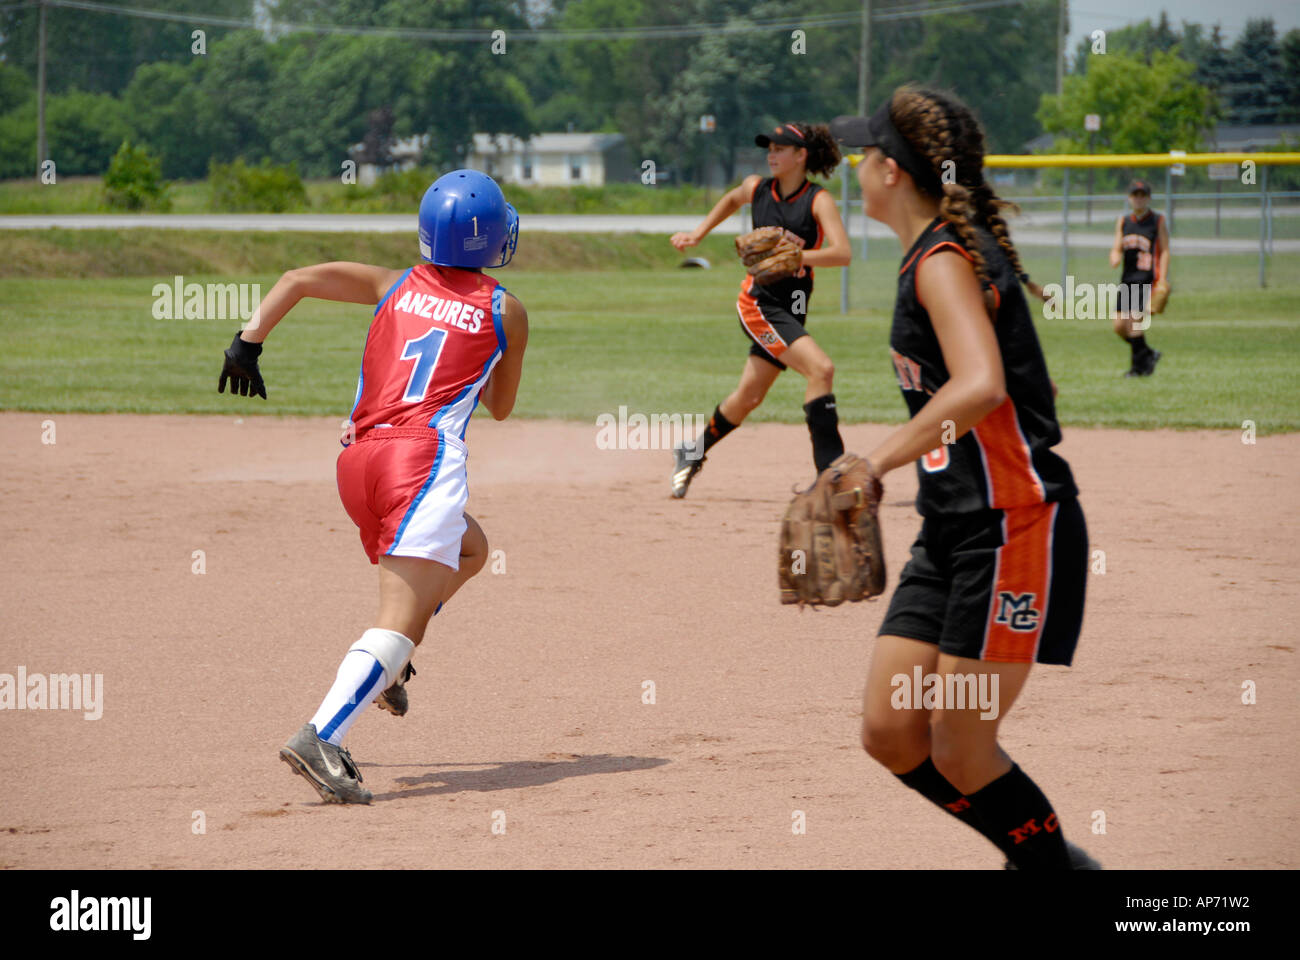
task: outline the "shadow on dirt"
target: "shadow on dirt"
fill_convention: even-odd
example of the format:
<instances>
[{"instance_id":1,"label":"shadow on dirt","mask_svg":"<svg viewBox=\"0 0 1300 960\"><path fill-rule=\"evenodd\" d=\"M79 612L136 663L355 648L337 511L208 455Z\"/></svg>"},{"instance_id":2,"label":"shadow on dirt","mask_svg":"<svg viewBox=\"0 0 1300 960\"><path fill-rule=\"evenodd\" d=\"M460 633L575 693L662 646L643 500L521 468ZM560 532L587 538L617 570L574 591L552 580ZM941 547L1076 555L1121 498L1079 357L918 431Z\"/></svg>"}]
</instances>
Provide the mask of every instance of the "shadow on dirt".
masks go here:
<instances>
[{"instance_id":1,"label":"shadow on dirt","mask_svg":"<svg viewBox=\"0 0 1300 960\"><path fill-rule=\"evenodd\" d=\"M628 756L568 754L562 759L551 761L518 761L484 764L488 769L462 769L466 765L453 763L425 765L434 771L422 775L395 778L404 789L374 795L375 802L471 791L483 792L538 786L573 777L647 770L666 764L668 759ZM388 766L392 765L360 764L361 768Z\"/></svg>"}]
</instances>

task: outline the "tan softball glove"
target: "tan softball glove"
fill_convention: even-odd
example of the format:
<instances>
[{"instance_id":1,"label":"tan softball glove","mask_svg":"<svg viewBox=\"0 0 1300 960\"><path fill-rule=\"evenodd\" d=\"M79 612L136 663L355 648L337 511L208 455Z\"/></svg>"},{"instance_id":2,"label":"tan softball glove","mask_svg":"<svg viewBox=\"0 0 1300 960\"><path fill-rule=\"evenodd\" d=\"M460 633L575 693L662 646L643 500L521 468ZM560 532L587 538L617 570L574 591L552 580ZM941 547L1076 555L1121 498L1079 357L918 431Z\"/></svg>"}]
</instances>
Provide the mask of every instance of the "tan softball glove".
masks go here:
<instances>
[{"instance_id":1,"label":"tan softball glove","mask_svg":"<svg viewBox=\"0 0 1300 960\"><path fill-rule=\"evenodd\" d=\"M760 227L735 239L737 254L757 283L766 284L798 274L803 269L802 250L789 233L780 226Z\"/></svg>"},{"instance_id":2,"label":"tan softball glove","mask_svg":"<svg viewBox=\"0 0 1300 960\"><path fill-rule=\"evenodd\" d=\"M884 592L886 581L878 507L884 488L867 461L847 452L825 469L810 488L797 494L788 507L782 522L779 541L778 572L781 602L832 606L876 597Z\"/></svg>"},{"instance_id":3,"label":"tan softball glove","mask_svg":"<svg viewBox=\"0 0 1300 960\"><path fill-rule=\"evenodd\" d=\"M1171 291L1169 283L1165 280L1161 280L1155 284L1152 294L1151 303L1151 312L1154 314L1159 314L1164 312Z\"/></svg>"}]
</instances>

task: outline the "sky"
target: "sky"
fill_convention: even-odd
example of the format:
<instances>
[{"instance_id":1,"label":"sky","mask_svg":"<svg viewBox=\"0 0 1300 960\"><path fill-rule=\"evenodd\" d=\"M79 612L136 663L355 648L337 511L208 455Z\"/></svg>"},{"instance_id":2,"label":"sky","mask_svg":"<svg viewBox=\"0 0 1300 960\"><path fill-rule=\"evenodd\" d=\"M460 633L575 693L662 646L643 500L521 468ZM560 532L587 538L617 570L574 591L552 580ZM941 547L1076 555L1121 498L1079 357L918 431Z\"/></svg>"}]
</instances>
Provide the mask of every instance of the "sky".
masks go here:
<instances>
[{"instance_id":1,"label":"sky","mask_svg":"<svg viewBox=\"0 0 1300 960\"><path fill-rule=\"evenodd\" d=\"M1222 26L1226 44L1231 44L1249 19L1272 17L1279 36L1294 28L1300 28L1300 3L1295 0L1069 0L1070 33L1067 48L1072 54L1079 41L1088 36L1096 29L1115 29L1147 19L1157 22L1162 9L1168 11L1170 23L1176 27L1184 20L1202 23L1209 27L1218 22Z\"/></svg>"}]
</instances>

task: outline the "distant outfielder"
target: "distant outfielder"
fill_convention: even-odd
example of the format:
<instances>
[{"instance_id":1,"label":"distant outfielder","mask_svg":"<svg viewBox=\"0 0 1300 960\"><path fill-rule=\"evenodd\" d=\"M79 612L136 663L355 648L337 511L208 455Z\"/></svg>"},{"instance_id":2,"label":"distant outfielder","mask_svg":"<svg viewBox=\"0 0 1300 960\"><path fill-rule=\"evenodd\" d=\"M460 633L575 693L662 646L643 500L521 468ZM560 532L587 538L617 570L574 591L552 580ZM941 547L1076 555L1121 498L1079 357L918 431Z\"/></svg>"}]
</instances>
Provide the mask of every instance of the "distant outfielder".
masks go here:
<instances>
[{"instance_id":1,"label":"distant outfielder","mask_svg":"<svg viewBox=\"0 0 1300 960\"><path fill-rule=\"evenodd\" d=\"M419 211L420 264L403 270L339 261L288 271L272 289L249 324L227 350L218 390L230 379L233 394L267 396L257 364L263 340L296 303L305 297L377 305L364 348L354 407L337 466L338 489L345 509L359 528L365 553L379 568L379 611L374 624L348 649L334 683L313 717L281 748L280 757L307 780L327 803L369 803L372 797L342 741L362 710L373 702L399 717L407 712L406 680L414 673L409 661L431 618L485 562L488 550L483 530L467 513L465 428L480 398L496 420L507 418L514 406L528 334L527 315L519 301L481 270L507 265L517 243L518 217L493 179L474 170L457 170L442 177L425 192Z\"/></svg>"},{"instance_id":2,"label":"distant outfielder","mask_svg":"<svg viewBox=\"0 0 1300 960\"><path fill-rule=\"evenodd\" d=\"M1162 313L1170 293L1169 278L1170 241L1165 217L1149 208L1150 186L1145 180L1134 180L1128 190L1132 213L1117 219L1114 245L1110 252L1110 267L1122 267L1120 294L1113 321L1116 334L1131 346L1131 365L1125 377L1151 376L1162 354L1148 345L1145 337L1150 315Z\"/></svg>"}]
</instances>

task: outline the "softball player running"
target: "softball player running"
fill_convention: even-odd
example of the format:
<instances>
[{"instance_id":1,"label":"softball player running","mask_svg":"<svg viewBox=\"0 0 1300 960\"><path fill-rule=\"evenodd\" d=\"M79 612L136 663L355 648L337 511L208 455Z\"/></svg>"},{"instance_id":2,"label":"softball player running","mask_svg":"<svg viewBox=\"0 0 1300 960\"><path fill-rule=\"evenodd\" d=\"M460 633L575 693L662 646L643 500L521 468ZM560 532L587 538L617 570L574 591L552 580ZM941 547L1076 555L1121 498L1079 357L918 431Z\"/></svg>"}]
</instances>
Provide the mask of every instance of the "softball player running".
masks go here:
<instances>
[{"instance_id":1,"label":"softball player running","mask_svg":"<svg viewBox=\"0 0 1300 960\"><path fill-rule=\"evenodd\" d=\"M697 245L708 233L747 203L751 204L753 227L780 226L803 242L802 269L798 275L760 286L747 273L736 302L741 327L752 342L738 387L716 407L703 434L693 446L674 450L673 497L682 498L704 462L708 450L741 423L762 402L778 375L789 366L807 379L804 409L812 440L814 464L819 473L844 451L832 387L833 362L804 328L815 266L846 266L851 260L850 242L831 194L807 180L807 172L828 176L840 162L840 153L827 127L784 122L771 133L756 135L755 144L768 150L769 178L752 175L722 197L695 231L675 233L669 240L679 251Z\"/></svg>"},{"instance_id":2,"label":"softball player running","mask_svg":"<svg viewBox=\"0 0 1300 960\"><path fill-rule=\"evenodd\" d=\"M907 785L981 833L1003 851L1010 866L1021 869L1065 869L1096 865L1079 849L1066 844L1058 817L1040 789L998 745L997 733L1035 663L1070 664L1082 622L1088 549L1086 526L1069 465L1050 449L1061 440L1048 373L1020 282L1029 283L999 211L1003 205L983 178L984 136L967 107L948 95L903 87L871 117L838 117L831 128L845 146L866 150L855 162L867 215L892 227L903 250L890 341L892 360L911 418L867 456L880 476L916 460L923 524L882 623L866 681L862 741L866 751ZM943 683L938 698L901 696L902 680L920 682L928 676ZM976 704L975 688L993 692L991 705Z\"/></svg>"},{"instance_id":3,"label":"softball player running","mask_svg":"<svg viewBox=\"0 0 1300 960\"><path fill-rule=\"evenodd\" d=\"M372 797L342 740L364 708L373 702L400 717L407 711L405 681L414 673L409 661L432 616L485 562L488 544L479 525L467 513L465 428L480 398L496 420L506 419L514 406L528 334L527 317L521 303L481 270L507 265L517 243L518 217L493 179L474 170L457 170L438 179L424 195L419 212L420 264L404 270L334 261L287 272L274 286L249 324L228 349L218 391L231 379L233 394L266 396L257 361L264 339L293 306L305 297L377 305L364 348L354 407L337 466L338 489L345 509L358 527L365 553L379 567L379 611L373 625L348 649L333 684L313 717L282 748L279 756L310 783L325 802L369 803Z\"/></svg>"},{"instance_id":4,"label":"softball player running","mask_svg":"<svg viewBox=\"0 0 1300 960\"><path fill-rule=\"evenodd\" d=\"M1117 219L1114 244L1109 257L1111 267L1122 267L1119 301L1113 320L1115 333L1131 346L1131 365L1125 377L1151 376L1162 353L1147 345L1144 332L1151 304L1147 301L1153 285L1167 289L1170 250L1169 235L1165 218L1149 208L1150 186L1145 180L1133 180L1129 190L1129 202L1133 213Z\"/></svg>"}]
</instances>

